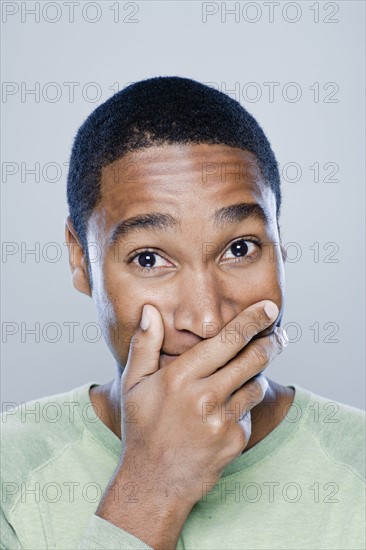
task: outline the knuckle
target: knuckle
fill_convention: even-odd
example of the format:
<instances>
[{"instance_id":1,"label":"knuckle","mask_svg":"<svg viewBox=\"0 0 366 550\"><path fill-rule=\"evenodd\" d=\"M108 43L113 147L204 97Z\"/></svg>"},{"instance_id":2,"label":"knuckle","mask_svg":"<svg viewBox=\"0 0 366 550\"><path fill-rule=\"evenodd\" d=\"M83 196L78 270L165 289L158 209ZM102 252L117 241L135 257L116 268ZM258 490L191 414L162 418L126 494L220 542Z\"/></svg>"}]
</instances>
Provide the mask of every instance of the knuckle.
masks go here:
<instances>
[{"instance_id":1,"label":"knuckle","mask_svg":"<svg viewBox=\"0 0 366 550\"><path fill-rule=\"evenodd\" d=\"M141 344L144 335L142 330L143 329L139 328L132 334L130 341L130 345L129 346L131 353L133 350L134 354L137 354L140 349L143 349L142 342Z\"/></svg>"},{"instance_id":2,"label":"knuckle","mask_svg":"<svg viewBox=\"0 0 366 550\"><path fill-rule=\"evenodd\" d=\"M203 393L199 392L196 397L194 401L195 404L193 412L196 417L201 419L205 424L213 425L212 429L216 434L219 426L222 428L221 424L218 425L221 404L218 400L216 394L210 391L208 391Z\"/></svg>"},{"instance_id":3,"label":"knuckle","mask_svg":"<svg viewBox=\"0 0 366 550\"><path fill-rule=\"evenodd\" d=\"M246 337L246 338L250 340L253 336L259 332L261 327L261 317L258 311L252 311L249 316L248 320L245 324L245 330L243 331Z\"/></svg>"},{"instance_id":4,"label":"knuckle","mask_svg":"<svg viewBox=\"0 0 366 550\"><path fill-rule=\"evenodd\" d=\"M230 375L230 382L235 383L236 380L238 376L244 372L245 372L245 363L241 357L237 357L235 361L231 366L230 364L230 369L227 369L228 374L228 378Z\"/></svg>"},{"instance_id":5,"label":"knuckle","mask_svg":"<svg viewBox=\"0 0 366 550\"><path fill-rule=\"evenodd\" d=\"M236 458L236 457L240 456L243 450L246 446L248 442L247 437L243 430L239 425L237 430L235 430L235 434L232 438L232 442L230 450L230 454L232 458Z\"/></svg>"},{"instance_id":6,"label":"knuckle","mask_svg":"<svg viewBox=\"0 0 366 550\"><path fill-rule=\"evenodd\" d=\"M249 318L245 324L244 330L243 332L247 340L251 340L251 338L257 334L262 330L270 325L271 323L264 314L263 310L256 309L250 312Z\"/></svg>"},{"instance_id":7,"label":"knuckle","mask_svg":"<svg viewBox=\"0 0 366 550\"><path fill-rule=\"evenodd\" d=\"M162 374L163 374L164 384L167 393L170 394L179 393L181 390L181 380L176 374L173 368L169 368L171 369L163 369Z\"/></svg>"},{"instance_id":8,"label":"knuckle","mask_svg":"<svg viewBox=\"0 0 366 550\"><path fill-rule=\"evenodd\" d=\"M280 329L279 331L277 326L273 331L272 333L265 337L268 341L270 349L272 355L275 354L280 354L283 350L286 345L285 341L282 335Z\"/></svg>"},{"instance_id":9,"label":"knuckle","mask_svg":"<svg viewBox=\"0 0 366 550\"><path fill-rule=\"evenodd\" d=\"M196 352L190 356L189 362L191 367L193 371L198 371L207 364L208 361L210 356L209 353L209 349L206 344L206 341L204 346L199 346L199 348Z\"/></svg>"},{"instance_id":10,"label":"knuckle","mask_svg":"<svg viewBox=\"0 0 366 550\"><path fill-rule=\"evenodd\" d=\"M216 438L221 436L223 432L224 426L222 421L221 421L219 416L215 416L209 420L209 429L211 436L211 437Z\"/></svg>"},{"instance_id":11,"label":"knuckle","mask_svg":"<svg viewBox=\"0 0 366 550\"><path fill-rule=\"evenodd\" d=\"M211 389L212 390L207 390L205 393L201 394L198 400L200 408L201 408L209 404L214 405L219 404L218 395L215 391Z\"/></svg>"},{"instance_id":12,"label":"knuckle","mask_svg":"<svg viewBox=\"0 0 366 550\"><path fill-rule=\"evenodd\" d=\"M259 327L262 323L263 321L263 317L261 312L257 309L251 312L251 322Z\"/></svg>"},{"instance_id":13,"label":"knuckle","mask_svg":"<svg viewBox=\"0 0 366 550\"><path fill-rule=\"evenodd\" d=\"M232 346L234 343L235 345L239 342L241 342L244 334L242 328L242 323L236 320L234 320L224 326L219 334L220 340L223 343L228 347Z\"/></svg>"},{"instance_id":14,"label":"knuckle","mask_svg":"<svg viewBox=\"0 0 366 550\"><path fill-rule=\"evenodd\" d=\"M257 340L252 346L250 351L253 358L255 362L257 362L260 364L264 364L268 363L270 358L269 355L267 347L262 343L261 343Z\"/></svg>"},{"instance_id":15,"label":"knuckle","mask_svg":"<svg viewBox=\"0 0 366 550\"><path fill-rule=\"evenodd\" d=\"M256 378L247 384L247 396L248 398L250 403L256 403L262 401L265 395L267 389L264 383L260 383L262 382L257 378Z\"/></svg>"},{"instance_id":16,"label":"knuckle","mask_svg":"<svg viewBox=\"0 0 366 550\"><path fill-rule=\"evenodd\" d=\"M256 380L256 392L261 401L264 397L268 388L268 383L264 377L265 376L260 375L259 376Z\"/></svg>"},{"instance_id":17,"label":"knuckle","mask_svg":"<svg viewBox=\"0 0 366 550\"><path fill-rule=\"evenodd\" d=\"M251 383L247 386L246 390L247 404L251 405L257 402L257 398L259 397L258 393L258 389L255 384Z\"/></svg>"},{"instance_id":18,"label":"knuckle","mask_svg":"<svg viewBox=\"0 0 366 550\"><path fill-rule=\"evenodd\" d=\"M240 428L238 431L236 438L236 442L240 450L241 450L246 446L247 442L247 437L243 430Z\"/></svg>"}]
</instances>

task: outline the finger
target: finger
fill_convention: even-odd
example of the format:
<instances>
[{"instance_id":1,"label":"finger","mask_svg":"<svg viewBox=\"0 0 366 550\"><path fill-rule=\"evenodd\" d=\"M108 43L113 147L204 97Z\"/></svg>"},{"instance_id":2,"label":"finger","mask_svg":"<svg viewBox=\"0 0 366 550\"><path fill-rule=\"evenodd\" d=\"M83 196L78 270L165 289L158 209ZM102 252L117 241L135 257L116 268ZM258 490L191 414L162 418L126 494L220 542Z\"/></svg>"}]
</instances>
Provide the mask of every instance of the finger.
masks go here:
<instances>
[{"instance_id":1,"label":"finger","mask_svg":"<svg viewBox=\"0 0 366 550\"><path fill-rule=\"evenodd\" d=\"M232 395L225 405L225 415L227 416L231 415L232 420L236 422L243 423L247 422L251 417L249 412L256 406L263 401L269 385L267 378L262 373L247 382L238 390Z\"/></svg>"},{"instance_id":2,"label":"finger","mask_svg":"<svg viewBox=\"0 0 366 550\"><path fill-rule=\"evenodd\" d=\"M164 327L162 318L158 309L150 304L143 305L143 314L140 321L140 325L131 340L127 362L121 380L122 388L124 393L130 389L144 378L159 370L160 351L164 340Z\"/></svg>"},{"instance_id":3,"label":"finger","mask_svg":"<svg viewBox=\"0 0 366 550\"><path fill-rule=\"evenodd\" d=\"M255 340L249 343L237 356L221 369L209 377L209 384L217 390L219 388L221 397L224 401L234 392L253 377L265 369L277 355L281 353L286 345L280 329L276 327L272 334Z\"/></svg>"},{"instance_id":4,"label":"finger","mask_svg":"<svg viewBox=\"0 0 366 550\"><path fill-rule=\"evenodd\" d=\"M248 443L252 432L252 424L251 413L249 409L244 416L238 420L237 424L240 426L244 433L246 442Z\"/></svg>"},{"instance_id":5,"label":"finger","mask_svg":"<svg viewBox=\"0 0 366 550\"><path fill-rule=\"evenodd\" d=\"M218 334L201 342L177 358L169 367L175 369L179 376L188 379L192 379L203 378L211 375L224 365L231 359L245 346L246 346L253 336L271 324L278 316L278 307L272 302L268 300L263 300L247 308L241 312L221 329ZM266 304L270 306L266 311L264 308Z\"/></svg>"}]
</instances>

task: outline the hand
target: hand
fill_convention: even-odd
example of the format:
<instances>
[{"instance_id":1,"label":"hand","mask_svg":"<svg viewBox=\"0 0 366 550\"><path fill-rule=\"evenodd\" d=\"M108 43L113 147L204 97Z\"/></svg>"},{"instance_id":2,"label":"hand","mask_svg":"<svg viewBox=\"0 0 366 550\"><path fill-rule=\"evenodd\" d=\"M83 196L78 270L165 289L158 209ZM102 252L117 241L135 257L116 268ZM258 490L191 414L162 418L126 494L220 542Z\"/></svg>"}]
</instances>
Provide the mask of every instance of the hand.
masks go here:
<instances>
[{"instance_id":1,"label":"hand","mask_svg":"<svg viewBox=\"0 0 366 550\"><path fill-rule=\"evenodd\" d=\"M121 378L122 441L123 451L119 468L139 473L141 482L148 483L152 493L174 501L190 502L191 506L203 497L218 480L224 467L242 453L248 443L251 433L250 410L263 400L268 386L267 380L261 373L283 348L284 342L272 334L250 341L278 317L278 307L272 302L265 300L252 305L240 313L215 336L204 340L181 355L164 368L159 369L160 352L164 338L163 320L157 308L147 303L144 308L150 323L147 330L138 329L131 341L127 364ZM263 308L267 304L272 305L272 316L268 316ZM148 472L148 479L143 478L143 472Z\"/></svg>"}]
</instances>

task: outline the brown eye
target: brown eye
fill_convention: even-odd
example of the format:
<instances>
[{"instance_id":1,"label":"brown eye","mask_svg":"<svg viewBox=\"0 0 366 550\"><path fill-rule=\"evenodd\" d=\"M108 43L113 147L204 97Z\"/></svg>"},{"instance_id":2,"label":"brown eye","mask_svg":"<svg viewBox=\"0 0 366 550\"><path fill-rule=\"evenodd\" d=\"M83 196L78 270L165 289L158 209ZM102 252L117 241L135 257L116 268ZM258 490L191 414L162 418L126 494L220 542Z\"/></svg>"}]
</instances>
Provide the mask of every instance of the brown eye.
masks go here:
<instances>
[{"instance_id":1,"label":"brown eye","mask_svg":"<svg viewBox=\"0 0 366 550\"><path fill-rule=\"evenodd\" d=\"M139 265L144 268L150 268L154 266L156 262L155 255L153 252L142 252L137 256Z\"/></svg>"},{"instance_id":2,"label":"brown eye","mask_svg":"<svg viewBox=\"0 0 366 550\"><path fill-rule=\"evenodd\" d=\"M230 254L233 256L229 257L228 260L233 259L237 262L247 260L251 260L255 259L257 255L260 248L259 243L246 239L238 239L230 245L225 255Z\"/></svg>"},{"instance_id":3,"label":"brown eye","mask_svg":"<svg viewBox=\"0 0 366 550\"><path fill-rule=\"evenodd\" d=\"M247 253L249 249L248 244L247 246L246 241L242 240L239 240L232 244L230 248L230 252L236 257L241 256L245 256Z\"/></svg>"},{"instance_id":4,"label":"brown eye","mask_svg":"<svg viewBox=\"0 0 366 550\"><path fill-rule=\"evenodd\" d=\"M129 259L127 263L131 264L138 269L142 270L146 273L150 270L155 271L163 267L172 267L172 265L160 255L157 251L145 249L135 255Z\"/></svg>"}]
</instances>

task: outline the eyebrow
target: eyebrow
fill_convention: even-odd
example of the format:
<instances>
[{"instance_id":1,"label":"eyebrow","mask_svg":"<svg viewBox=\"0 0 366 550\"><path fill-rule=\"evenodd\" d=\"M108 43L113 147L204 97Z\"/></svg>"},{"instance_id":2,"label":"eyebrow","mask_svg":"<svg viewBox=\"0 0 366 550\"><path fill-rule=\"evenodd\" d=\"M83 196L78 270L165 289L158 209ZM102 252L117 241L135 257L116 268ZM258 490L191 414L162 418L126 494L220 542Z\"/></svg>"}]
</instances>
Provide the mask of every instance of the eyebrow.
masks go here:
<instances>
[{"instance_id":1,"label":"eyebrow","mask_svg":"<svg viewBox=\"0 0 366 550\"><path fill-rule=\"evenodd\" d=\"M110 238L110 245L115 244L118 240L127 238L133 233L137 231L153 231L157 230L170 231L176 231L180 223L173 216L167 213L156 212L156 213L143 214L129 218L118 223L115 227ZM257 203L238 203L226 206L215 211L211 217L215 227L222 227L225 225L243 222L248 219L255 219L261 221L265 225L269 225L269 218L263 208Z\"/></svg>"}]
</instances>

